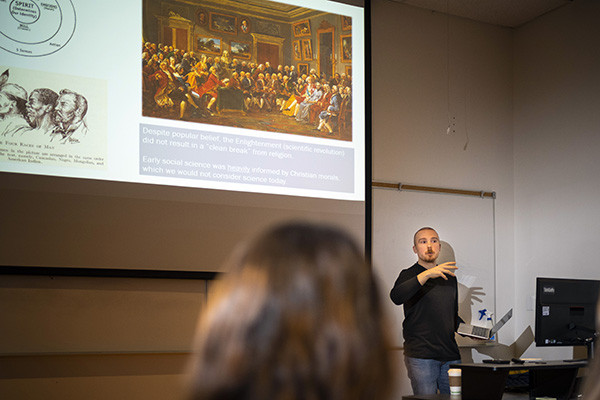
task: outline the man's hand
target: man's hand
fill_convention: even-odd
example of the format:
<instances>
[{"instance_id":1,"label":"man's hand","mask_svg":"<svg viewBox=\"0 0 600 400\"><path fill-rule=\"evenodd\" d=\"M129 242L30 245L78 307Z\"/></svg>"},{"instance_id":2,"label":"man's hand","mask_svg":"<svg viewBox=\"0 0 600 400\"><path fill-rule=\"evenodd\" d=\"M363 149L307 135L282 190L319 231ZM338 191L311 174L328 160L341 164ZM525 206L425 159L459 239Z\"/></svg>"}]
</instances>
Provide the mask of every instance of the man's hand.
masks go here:
<instances>
[{"instance_id":1,"label":"man's hand","mask_svg":"<svg viewBox=\"0 0 600 400\"><path fill-rule=\"evenodd\" d=\"M458 269L455 262L447 262L426 270L418 275L417 278L420 284L424 285L427 280L431 278L436 278L440 277L447 280L447 275L451 276L455 276L454 271Z\"/></svg>"}]
</instances>

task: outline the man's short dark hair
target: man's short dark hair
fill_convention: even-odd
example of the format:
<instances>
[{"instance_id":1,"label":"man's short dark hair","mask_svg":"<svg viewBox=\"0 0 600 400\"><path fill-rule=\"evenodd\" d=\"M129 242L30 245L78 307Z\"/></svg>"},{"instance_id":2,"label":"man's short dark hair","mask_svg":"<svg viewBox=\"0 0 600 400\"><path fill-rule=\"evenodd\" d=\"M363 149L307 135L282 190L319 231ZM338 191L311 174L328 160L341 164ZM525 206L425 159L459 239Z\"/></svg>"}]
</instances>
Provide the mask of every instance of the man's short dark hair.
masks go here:
<instances>
[{"instance_id":1,"label":"man's short dark hair","mask_svg":"<svg viewBox=\"0 0 600 400\"><path fill-rule=\"evenodd\" d=\"M419 232L426 230L431 230L437 233L437 232L434 228L428 227L423 227L416 231L413 237L413 242L416 246L416 237Z\"/></svg>"}]
</instances>

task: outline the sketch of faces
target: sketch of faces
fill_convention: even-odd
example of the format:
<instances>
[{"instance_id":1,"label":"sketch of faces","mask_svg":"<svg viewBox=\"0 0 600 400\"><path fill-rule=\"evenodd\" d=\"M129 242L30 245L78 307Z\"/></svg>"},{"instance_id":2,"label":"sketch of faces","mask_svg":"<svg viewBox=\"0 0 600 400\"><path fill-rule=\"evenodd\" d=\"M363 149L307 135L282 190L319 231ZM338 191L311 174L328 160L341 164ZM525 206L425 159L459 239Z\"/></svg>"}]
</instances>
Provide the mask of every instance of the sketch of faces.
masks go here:
<instances>
[{"instance_id":1,"label":"sketch of faces","mask_svg":"<svg viewBox=\"0 0 600 400\"><path fill-rule=\"evenodd\" d=\"M11 99L5 94L1 92L0 93L0 117L2 117L10 112L11 110L14 106L14 101Z\"/></svg>"},{"instance_id":2,"label":"sketch of faces","mask_svg":"<svg viewBox=\"0 0 600 400\"><path fill-rule=\"evenodd\" d=\"M14 84L9 83L0 87L0 118L10 114L22 114L24 102L26 100L27 94L25 90L21 86Z\"/></svg>"},{"instance_id":3,"label":"sketch of faces","mask_svg":"<svg viewBox=\"0 0 600 400\"><path fill-rule=\"evenodd\" d=\"M52 118L55 104L59 95L50 89L41 88L33 90L30 95L27 104L27 118L30 124L34 128L40 128L44 125L50 125L52 122Z\"/></svg>"},{"instance_id":4,"label":"sketch of faces","mask_svg":"<svg viewBox=\"0 0 600 400\"><path fill-rule=\"evenodd\" d=\"M20 136L31 129L25 117L26 113L27 92L24 88L18 85L10 83L7 83L0 86L0 136Z\"/></svg>"},{"instance_id":5,"label":"sketch of faces","mask_svg":"<svg viewBox=\"0 0 600 400\"><path fill-rule=\"evenodd\" d=\"M70 94L62 94L57 103L55 111L55 117L56 121L65 124L69 124L75 119L77 106L74 95Z\"/></svg>"},{"instance_id":6,"label":"sketch of faces","mask_svg":"<svg viewBox=\"0 0 600 400\"><path fill-rule=\"evenodd\" d=\"M50 141L55 141L61 143L79 143L88 131L87 125L84 119L89 105L85 97L69 89L63 89L59 93L47 88L36 88L29 93L20 85L12 83L6 83L8 76L8 69L0 78L0 136L21 137L25 141L42 139L44 134L50 134Z\"/></svg>"},{"instance_id":7,"label":"sketch of faces","mask_svg":"<svg viewBox=\"0 0 600 400\"><path fill-rule=\"evenodd\" d=\"M36 121L42 117L46 112L44 108L45 105L41 102L39 97L39 93L32 92L29 97L27 105L27 117L29 121L32 126L37 126Z\"/></svg>"},{"instance_id":8,"label":"sketch of faces","mask_svg":"<svg viewBox=\"0 0 600 400\"><path fill-rule=\"evenodd\" d=\"M55 121L65 127L72 125L82 120L87 110L87 103L84 97L76 93L66 89L61 90L61 91L55 106Z\"/></svg>"}]
</instances>

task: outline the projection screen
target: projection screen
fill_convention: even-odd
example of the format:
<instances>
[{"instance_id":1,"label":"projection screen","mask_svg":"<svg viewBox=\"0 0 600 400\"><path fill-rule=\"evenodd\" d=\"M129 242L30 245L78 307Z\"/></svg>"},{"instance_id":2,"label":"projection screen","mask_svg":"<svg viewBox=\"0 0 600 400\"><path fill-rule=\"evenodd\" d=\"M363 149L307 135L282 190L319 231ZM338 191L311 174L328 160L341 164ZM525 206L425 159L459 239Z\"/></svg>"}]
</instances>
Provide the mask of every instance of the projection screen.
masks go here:
<instances>
[{"instance_id":1,"label":"projection screen","mask_svg":"<svg viewBox=\"0 0 600 400\"><path fill-rule=\"evenodd\" d=\"M0 265L216 271L237 243L270 224L291 219L314 220L340 225L365 240L365 33L363 8L329 1L237 1L157 0L91 2L74 0L18 0L0 3L0 173L3 217Z\"/></svg>"}]
</instances>

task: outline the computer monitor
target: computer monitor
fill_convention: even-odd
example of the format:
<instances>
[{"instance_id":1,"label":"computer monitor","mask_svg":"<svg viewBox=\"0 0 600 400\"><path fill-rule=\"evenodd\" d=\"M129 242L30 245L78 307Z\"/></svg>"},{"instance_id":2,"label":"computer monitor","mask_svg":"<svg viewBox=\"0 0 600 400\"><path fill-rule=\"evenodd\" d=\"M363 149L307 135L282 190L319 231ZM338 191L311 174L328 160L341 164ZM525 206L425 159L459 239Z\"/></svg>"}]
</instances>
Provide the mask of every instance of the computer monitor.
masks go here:
<instances>
[{"instance_id":1,"label":"computer monitor","mask_svg":"<svg viewBox=\"0 0 600 400\"><path fill-rule=\"evenodd\" d=\"M597 335L596 322L596 309L599 296L600 280L594 280L537 277L536 289L535 340L537 346L588 346L588 357L592 355L594 341Z\"/></svg>"}]
</instances>

